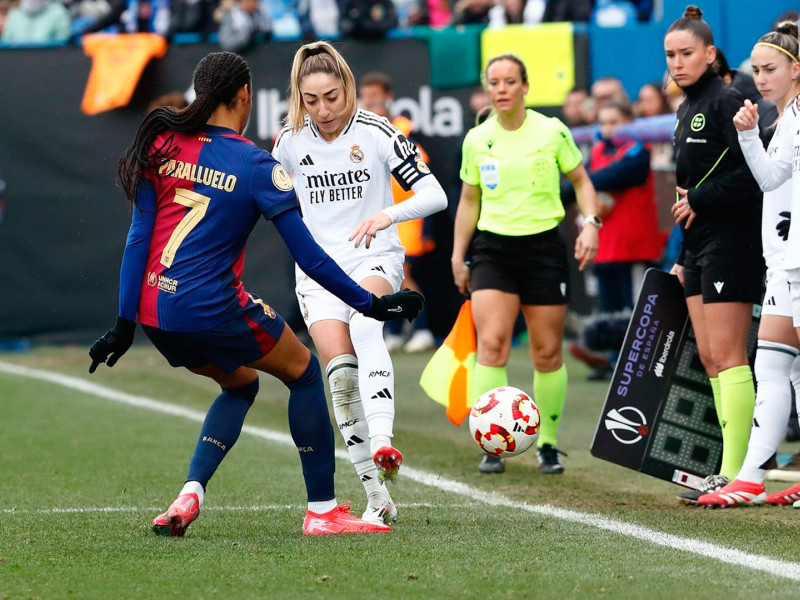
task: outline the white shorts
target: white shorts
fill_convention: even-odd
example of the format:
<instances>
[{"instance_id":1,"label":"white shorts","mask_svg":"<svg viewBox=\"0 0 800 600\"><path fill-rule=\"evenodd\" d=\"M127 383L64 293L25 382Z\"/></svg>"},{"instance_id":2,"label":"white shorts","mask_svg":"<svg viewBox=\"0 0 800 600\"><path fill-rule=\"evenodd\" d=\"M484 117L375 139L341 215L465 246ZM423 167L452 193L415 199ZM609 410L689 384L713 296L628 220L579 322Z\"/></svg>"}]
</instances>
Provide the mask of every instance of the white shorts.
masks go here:
<instances>
[{"instance_id":1,"label":"white shorts","mask_svg":"<svg viewBox=\"0 0 800 600\"><path fill-rule=\"evenodd\" d=\"M307 327L318 321L331 319L349 323L354 309L345 303L305 274L301 274L295 290L301 312ZM388 253L367 258L348 274L355 282L360 282L371 276L378 276L383 278L391 285L393 292L398 292L404 278L403 267L405 255L397 253Z\"/></svg>"},{"instance_id":2,"label":"white shorts","mask_svg":"<svg viewBox=\"0 0 800 600\"><path fill-rule=\"evenodd\" d=\"M795 327L800 327L800 268L795 269L789 269L785 271L788 279L789 285L791 305L791 315L793 319L793 323Z\"/></svg>"},{"instance_id":3,"label":"white shorts","mask_svg":"<svg viewBox=\"0 0 800 600\"><path fill-rule=\"evenodd\" d=\"M761 314L785 317L792 317L792 304L790 294L790 288L786 271L782 269L773 269L771 268L767 270L766 279L766 289L762 305Z\"/></svg>"}]
</instances>

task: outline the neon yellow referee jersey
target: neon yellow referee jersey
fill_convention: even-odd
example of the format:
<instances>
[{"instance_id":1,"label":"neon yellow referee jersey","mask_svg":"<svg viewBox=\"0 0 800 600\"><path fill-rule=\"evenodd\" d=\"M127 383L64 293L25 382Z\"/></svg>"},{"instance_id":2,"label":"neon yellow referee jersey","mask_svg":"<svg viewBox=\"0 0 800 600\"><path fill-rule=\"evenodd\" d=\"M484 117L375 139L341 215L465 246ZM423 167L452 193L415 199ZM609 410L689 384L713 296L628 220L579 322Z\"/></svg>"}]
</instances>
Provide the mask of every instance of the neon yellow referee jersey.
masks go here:
<instances>
[{"instance_id":1,"label":"neon yellow referee jersey","mask_svg":"<svg viewBox=\"0 0 800 600\"><path fill-rule=\"evenodd\" d=\"M481 206L477 229L503 235L518 236L535 234L555 228L565 215L561 201L559 171L566 173L576 168L582 161L582 156L575 143L568 128L556 118L549 118L532 110L527 110L525 120L520 128L514 131L503 129L495 115L468 132L463 143L463 154L460 176L464 183L481 187Z\"/></svg>"}]
</instances>

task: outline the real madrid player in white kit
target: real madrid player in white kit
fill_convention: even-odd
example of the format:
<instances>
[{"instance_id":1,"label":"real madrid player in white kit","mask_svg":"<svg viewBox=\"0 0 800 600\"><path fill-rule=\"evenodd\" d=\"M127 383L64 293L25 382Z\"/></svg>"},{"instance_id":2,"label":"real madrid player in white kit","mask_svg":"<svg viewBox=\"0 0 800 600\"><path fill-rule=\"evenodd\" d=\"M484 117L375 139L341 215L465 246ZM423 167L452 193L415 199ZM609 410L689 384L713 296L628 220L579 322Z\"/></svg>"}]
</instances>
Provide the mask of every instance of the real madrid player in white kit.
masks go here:
<instances>
[{"instance_id":1,"label":"real madrid player in white kit","mask_svg":"<svg viewBox=\"0 0 800 600\"><path fill-rule=\"evenodd\" d=\"M404 250L399 241L395 223L424 217L447 207L446 195L410 141L385 118L358 108L355 78L341 55L328 42L316 42L299 48L292 65L288 122L277 138L273 154L292 175L304 220L315 239L356 282L377 295L398 291L403 279ZM302 315L326 368L337 424L369 499L364 519L396 521L397 512L383 481L395 480L403 456L392 444L394 415L394 370L383 340L382 323L359 314L298 270L296 292ZM390 176L415 195L398 205L393 204Z\"/></svg>"},{"instance_id":2,"label":"real madrid player in white kit","mask_svg":"<svg viewBox=\"0 0 800 600\"><path fill-rule=\"evenodd\" d=\"M800 485L767 496L763 482L767 462L771 459L784 435L791 408L792 386L800 393L800 342L793 326L793 310L787 269L800 266L800 232L796 226L790 228L790 214L800 210L800 195L793 197L800 189L799 173L794 172L794 183L789 181L793 151L797 152L797 131L800 125L796 98L800 88L800 61L798 57L797 26L793 23L781 23L776 30L761 37L751 52L755 83L764 97L778 106L780 117L767 150L763 149L756 125L758 120L757 107L748 101L733 118L743 155L764 194L762 216L762 246L767 269L767 283L758 335L758 344L754 369L758 387L747 453L742 467L734 480L717 491L698 498L699 505L721 507L764 504L787 504L800 498ZM800 325L800 312L794 311L794 326ZM791 283L794 288L800 281Z\"/></svg>"}]
</instances>

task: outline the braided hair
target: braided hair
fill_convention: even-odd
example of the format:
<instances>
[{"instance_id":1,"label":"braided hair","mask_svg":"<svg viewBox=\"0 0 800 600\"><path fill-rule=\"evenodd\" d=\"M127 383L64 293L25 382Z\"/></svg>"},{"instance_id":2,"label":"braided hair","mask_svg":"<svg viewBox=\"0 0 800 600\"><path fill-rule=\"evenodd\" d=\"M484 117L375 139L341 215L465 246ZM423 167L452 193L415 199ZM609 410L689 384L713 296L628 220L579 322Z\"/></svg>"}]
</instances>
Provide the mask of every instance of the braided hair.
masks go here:
<instances>
[{"instance_id":1,"label":"braided hair","mask_svg":"<svg viewBox=\"0 0 800 600\"><path fill-rule=\"evenodd\" d=\"M219 104L232 105L237 93L243 86L251 83L251 73L248 65L242 57L230 52L216 52L209 54L198 63L193 75L193 82L196 98L188 107L181 109L166 106L154 109L146 116L140 125L133 141L120 159L118 165L118 177L127 198L132 204L136 202L136 192L139 180L146 172L155 172L179 152L179 148L173 145L173 134L157 147L152 146L158 134L168 130L189 133L201 130Z\"/></svg>"}]
</instances>

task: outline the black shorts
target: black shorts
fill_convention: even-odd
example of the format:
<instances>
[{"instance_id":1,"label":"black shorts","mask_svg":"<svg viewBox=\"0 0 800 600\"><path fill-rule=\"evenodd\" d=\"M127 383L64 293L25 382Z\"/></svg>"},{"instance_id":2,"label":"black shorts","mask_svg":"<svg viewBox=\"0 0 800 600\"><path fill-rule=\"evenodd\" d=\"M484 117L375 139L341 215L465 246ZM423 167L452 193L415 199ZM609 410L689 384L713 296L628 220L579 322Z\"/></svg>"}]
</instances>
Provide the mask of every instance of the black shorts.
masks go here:
<instances>
[{"instance_id":1,"label":"black shorts","mask_svg":"<svg viewBox=\"0 0 800 600\"><path fill-rule=\"evenodd\" d=\"M238 316L212 329L198 332L177 332L165 331L152 326L142 325L143 329L156 348L167 360L171 366L193 368L214 365L229 373L268 354L277 343L284 331L285 323L282 317L268 305L249 301Z\"/></svg>"},{"instance_id":2,"label":"black shorts","mask_svg":"<svg viewBox=\"0 0 800 600\"><path fill-rule=\"evenodd\" d=\"M731 302L760 303L762 298L765 268L762 254L749 249L735 250L713 248L696 252L687 250L684 259L684 291L685 297L701 295L704 303Z\"/></svg>"},{"instance_id":3,"label":"black shorts","mask_svg":"<svg viewBox=\"0 0 800 600\"><path fill-rule=\"evenodd\" d=\"M471 291L494 289L518 295L523 305L563 305L569 302L569 268L566 244L558 229L553 229L537 234L525 236L506 236L480 230L475 238L472 262L470 271Z\"/></svg>"}]
</instances>

